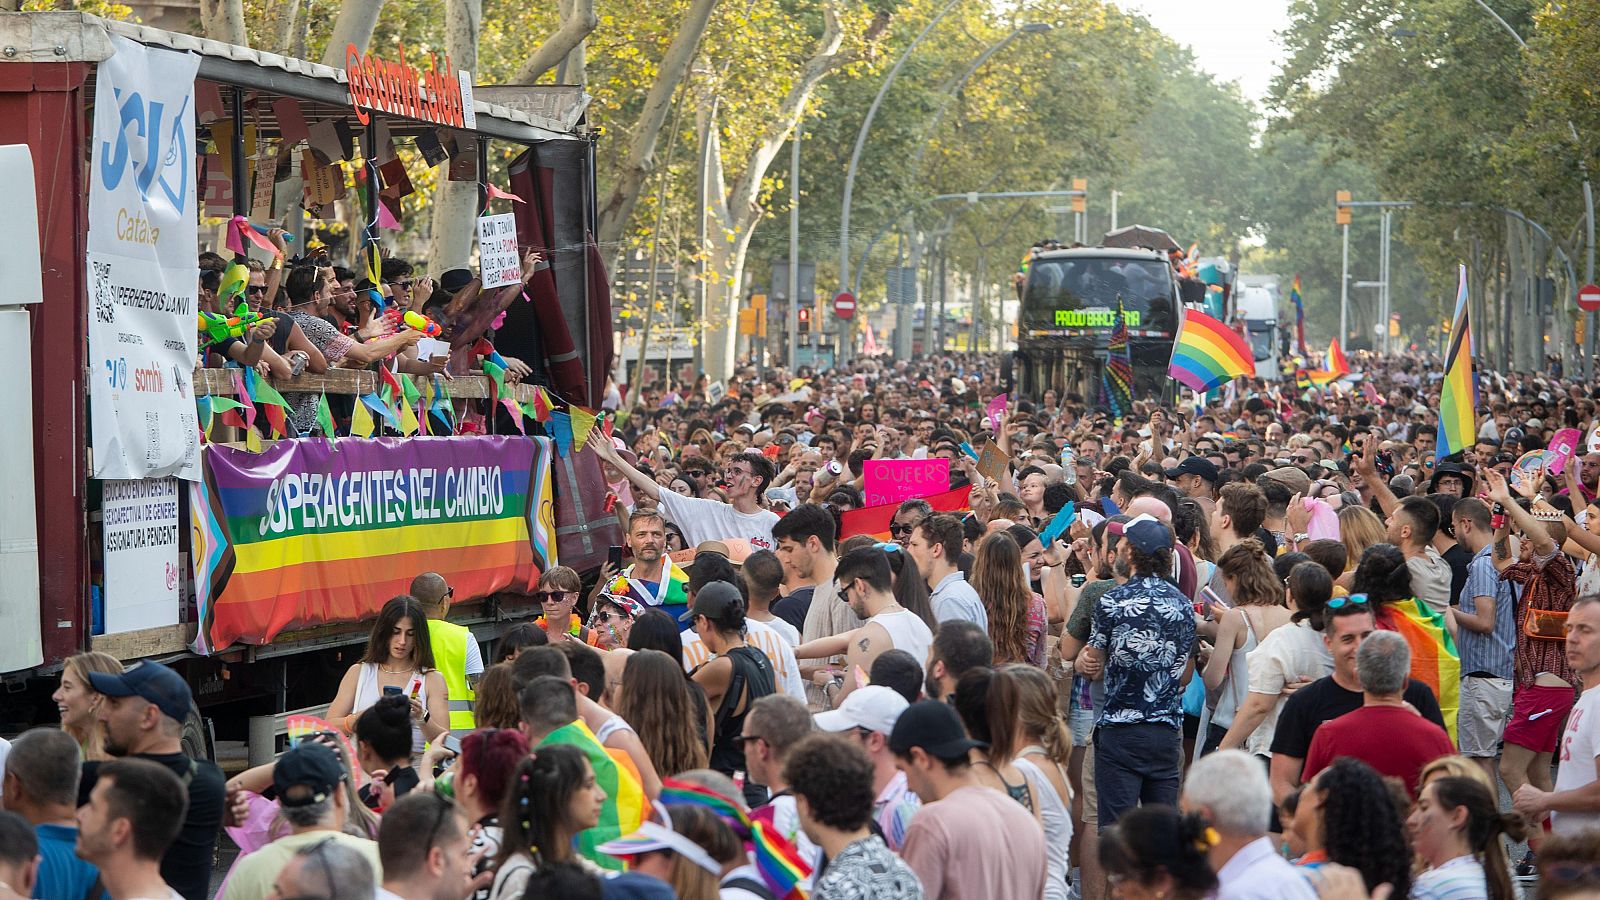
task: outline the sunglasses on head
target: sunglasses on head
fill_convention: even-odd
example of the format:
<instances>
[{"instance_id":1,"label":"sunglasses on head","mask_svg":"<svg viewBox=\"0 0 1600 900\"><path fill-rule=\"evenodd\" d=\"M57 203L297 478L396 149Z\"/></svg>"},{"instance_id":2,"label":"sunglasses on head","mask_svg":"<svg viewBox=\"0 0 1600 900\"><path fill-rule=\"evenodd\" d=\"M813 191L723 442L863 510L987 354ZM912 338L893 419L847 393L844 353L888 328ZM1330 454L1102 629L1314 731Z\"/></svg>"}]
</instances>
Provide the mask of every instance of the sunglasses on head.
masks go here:
<instances>
[{"instance_id":1,"label":"sunglasses on head","mask_svg":"<svg viewBox=\"0 0 1600 900\"><path fill-rule=\"evenodd\" d=\"M1349 605L1365 606L1369 604L1369 597L1365 594L1353 594L1345 597L1338 597L1330 599L1326 604L1327 608L1337 610Z\"/></svg>"},{"instance_id":2,"label":"sunglasses on head","mask_svg":"<svg viewBox=\"0 0 1600 900\"><path fill-rule=\"evenodd\" d=\"M899 552L903 549L898 543L890 542L880 542L873 545L874 548L885 552Z\"/></svg>"}]
</instances>

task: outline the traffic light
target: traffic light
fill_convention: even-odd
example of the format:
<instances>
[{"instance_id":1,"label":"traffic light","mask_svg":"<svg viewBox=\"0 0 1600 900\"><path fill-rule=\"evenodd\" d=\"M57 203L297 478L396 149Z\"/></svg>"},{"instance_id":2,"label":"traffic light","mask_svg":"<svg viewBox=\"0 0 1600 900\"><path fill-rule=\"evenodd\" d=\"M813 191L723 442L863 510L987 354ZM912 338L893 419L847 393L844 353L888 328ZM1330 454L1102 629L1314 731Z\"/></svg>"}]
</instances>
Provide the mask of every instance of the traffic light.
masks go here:
<instances>
[{"instance_id":1,"label":"traffic light","mask_svg":"<svg viewBox=\"0 0 1600 900\"><path fill-rule=\"evenodd\" d=\"M1072 185L1072 191L1084 192L1071 198L1071 208L1073 213L1082 213L1086 211L1086 202L1087 180L1080 178L1074 178Z\"/></svg>"},{"instance_id":2,"label":"traffic light","mask_svg":"<svg viewBox=\"0 0 1600 900\"><path fill-rule=\"evenodd\" d=\"M798 311L798 333L803 335L810 333L811 321L811 308L803 306Z\"/></svg>"},{"instance_id":3,"label":"traffic light","mask_svg":"<svg viewBox=\"0 0 1600 900\"><path fill-rule=\"evenodd\" d=\"M1335 211L1336 225L1346 226L1351 224L1351 210L1348 205L1352 198L1351 191L1336 191L1336 207Z\"/></svg>"}]
</instances>

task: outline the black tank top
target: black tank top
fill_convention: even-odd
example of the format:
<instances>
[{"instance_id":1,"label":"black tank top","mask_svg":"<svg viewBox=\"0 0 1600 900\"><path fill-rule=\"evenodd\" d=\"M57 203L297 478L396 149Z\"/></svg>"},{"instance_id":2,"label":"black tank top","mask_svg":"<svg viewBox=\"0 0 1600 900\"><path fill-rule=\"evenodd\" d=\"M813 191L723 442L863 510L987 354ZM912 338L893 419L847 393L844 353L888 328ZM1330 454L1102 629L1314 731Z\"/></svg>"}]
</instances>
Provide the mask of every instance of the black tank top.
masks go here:
<instances>
[{"instance_id":1,"label":"black tank top","mask_svg":"<svg viewBox=\"0 0 1600 900\"><path fill-rule=\"evenodd\" d=\"M727 690L715 714L715 734L710 756L710 768L730 776L746 767L743 743L739 740L749 708L755 701L776 691L774 675L770 661L761 650L745 645L728 650L724 655L732 665L732 672Z\"/></svg>"}]
</instances>

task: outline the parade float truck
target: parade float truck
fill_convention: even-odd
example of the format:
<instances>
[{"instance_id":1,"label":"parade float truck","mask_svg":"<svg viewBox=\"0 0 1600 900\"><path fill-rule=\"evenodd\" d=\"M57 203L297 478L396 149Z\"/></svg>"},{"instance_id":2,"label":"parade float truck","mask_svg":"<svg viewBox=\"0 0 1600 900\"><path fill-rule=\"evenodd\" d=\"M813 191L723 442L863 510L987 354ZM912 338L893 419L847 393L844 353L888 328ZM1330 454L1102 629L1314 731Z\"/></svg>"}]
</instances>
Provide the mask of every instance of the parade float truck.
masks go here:
<instances>
[{"instance_id":1,"label":"parade float truck","mask_svg":"<svg viewBox=\"0 0 1600 900\"><path fill-rule=\"evenodd\" d=\"M439 571L455 590L451 618L485 641L540 611L527 595L558 554L581 566L607 554L602 515L558 488L578 475L570 441L533 423L598 408L611 353L608 285L594 243L593 140L580 87L482 87L444 58L395 47L351 48L338 68L74 12L0 13L0 176L10 211L0 222L0 345L9 373L0 392L0 682L0 735L57 719L53 693L65 658L93 649L127 662L156 659L183 673L195 697L184 740L192 755L211 755L218 740L247 742L252 762L281 748L286 715L324 706L363 647L375 612L422 571ZM336 368L277 381L235 368L197 368L197 252L263 256L247 233L280 223L306 248L315 222L346 221L351 247L336 261L370 272L372 238L403 223L412 180L475 182L480 203L475 238L484 286L519 282L518 257L536 249L544 259L495 332L495 349L533 368L521 385L470 374L448 379L403 376L403 389L373 370ZM275 408L250 402L275 395L318 398L354 413L367 397L382 402L373 436L329 438L223 424ZM463 426L475 400L492 411L477 428ZM414 420L385 428L384 409Z\"/></svg>"}]
</instances>

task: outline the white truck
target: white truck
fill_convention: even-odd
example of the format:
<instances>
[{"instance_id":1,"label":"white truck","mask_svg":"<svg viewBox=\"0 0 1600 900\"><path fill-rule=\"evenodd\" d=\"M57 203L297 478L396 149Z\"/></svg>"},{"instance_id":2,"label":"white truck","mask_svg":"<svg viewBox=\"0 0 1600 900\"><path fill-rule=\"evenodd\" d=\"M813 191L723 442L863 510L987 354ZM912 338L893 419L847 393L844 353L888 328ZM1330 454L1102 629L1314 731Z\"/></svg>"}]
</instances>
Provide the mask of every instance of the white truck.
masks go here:
<instances>
[{"instance_id":1,"label":"white truck","mask_svg":"<svg viewBox=\"0 0 1600 900\"><path fill-rule=\"evenodd\" d=\"M1257 376L1267 380L1281 379L1278 303L1279 293L1279 281L1276 275L1241 275L1233 296L1235 317L1244 323L1255 360Z\"/></svg>"}]
</instances>

